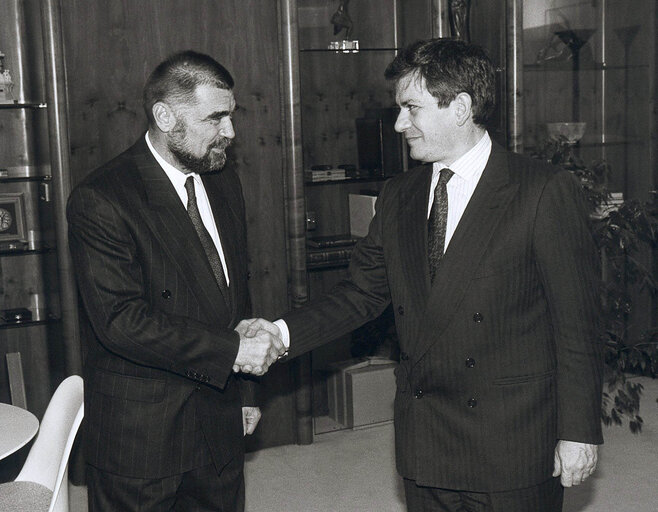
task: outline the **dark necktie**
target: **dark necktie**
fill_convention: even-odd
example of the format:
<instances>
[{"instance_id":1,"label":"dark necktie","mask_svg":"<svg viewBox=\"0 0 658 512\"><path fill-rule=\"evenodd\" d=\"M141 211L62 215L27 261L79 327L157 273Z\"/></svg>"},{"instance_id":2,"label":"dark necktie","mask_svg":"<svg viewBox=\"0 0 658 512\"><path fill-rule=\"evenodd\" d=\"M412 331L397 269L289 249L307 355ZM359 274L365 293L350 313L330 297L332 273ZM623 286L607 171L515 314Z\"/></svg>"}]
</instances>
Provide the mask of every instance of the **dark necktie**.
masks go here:
<instances>
[{"instance_id":1,"label":"dark necktie","mask_svg":"<svg viewBox=\"0 0 658 512\"><path fill-rule=\"evenodd\" d=\"M428 221L428 254L430 274L430 280L433 282L439 263L444 253L444 249L446 233L448 205L447 183L455 173L449 169L445 168L440 171L439 179L434 192L434 198L433 203Z\"/></svg>"},{"instance_id":2,"label":"dark necktie","mask_svg":"<svg viewBox=\"0 0 658 512\"><path fill-rule=\"evenodd\" d=\"M196 231L211 266L214 275L221 291L225 293L228 288L220 257L216 247L201 218L196 199L194 183L194 177L191 176L186 179L185 186L188 198L187 205L187 211Z\"/></svg>"}]
</instances>

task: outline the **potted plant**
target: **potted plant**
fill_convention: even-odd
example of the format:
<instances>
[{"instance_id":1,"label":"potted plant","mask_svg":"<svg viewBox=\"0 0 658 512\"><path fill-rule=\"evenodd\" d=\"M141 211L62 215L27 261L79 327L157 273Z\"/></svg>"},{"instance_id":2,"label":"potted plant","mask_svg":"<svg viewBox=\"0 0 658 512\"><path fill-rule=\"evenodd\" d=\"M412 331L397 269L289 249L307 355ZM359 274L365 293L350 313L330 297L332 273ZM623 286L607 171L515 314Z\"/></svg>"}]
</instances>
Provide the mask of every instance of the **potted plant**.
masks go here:
<instances>
[{"instance_id":1,"label":"potted plant","mask_svg":"<svg viewBox=\"0 0 658 512\"><path fill-rule=\"evenodd\" d=\"M602 341L605 345L605 381L602 420L606 425L615 424L621 425L626 420L632 433L641 432L642 418L638 415L643 385L633 377L641 375L653 377L658 376L658 330L655 326L638 336L631 336L626 326L634 306L628 289L638 286L655 296L658 287L651 268L645 265L638 256L655 248L658 242L658 209L655 201L644 204L637 200L615 201L606 187L609 169L605 162L597 162L587 165L575 153L573 145L565 137L543 143L533 156L563 167L578 177L581 182L591 209L594 236L602 256L603 280L601 295L604 330Z\"/></svg>"}]
</instances>

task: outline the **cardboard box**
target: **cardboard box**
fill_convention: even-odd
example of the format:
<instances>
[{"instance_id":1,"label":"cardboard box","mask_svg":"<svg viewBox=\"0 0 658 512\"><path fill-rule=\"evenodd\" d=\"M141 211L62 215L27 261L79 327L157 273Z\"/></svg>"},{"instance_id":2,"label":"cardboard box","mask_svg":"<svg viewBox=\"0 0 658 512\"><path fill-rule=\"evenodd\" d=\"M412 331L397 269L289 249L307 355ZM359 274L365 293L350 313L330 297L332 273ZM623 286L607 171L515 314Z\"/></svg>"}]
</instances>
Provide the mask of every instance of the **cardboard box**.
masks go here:
<instances>
[{"instance_id":1,"label":"cardboard box","mask_svg":"<svg viewBox=\"0 0 658 512\"><path fill-rule=\"evenodd\" d=\"M370 223L375 214L375 204L377 197L373 195L357 194L349 194L350 233L354 236L359 237L364 237L367 235Z\"/></svg>"},{"instance_id":2,"label":"cardboard box","mask_svg":"<svg viewBox=\"0 0 658 512\"><path fill-rule=\"evenodd\" d=\"M354 359L337 363L331 366L333 371L328 380L328 397L329 415L337 422L351 428L357 428L393 420L393 405L396 386L394 372L397 363L388 359L374 358L366 359Z\"/></svg>"}]
</instances>

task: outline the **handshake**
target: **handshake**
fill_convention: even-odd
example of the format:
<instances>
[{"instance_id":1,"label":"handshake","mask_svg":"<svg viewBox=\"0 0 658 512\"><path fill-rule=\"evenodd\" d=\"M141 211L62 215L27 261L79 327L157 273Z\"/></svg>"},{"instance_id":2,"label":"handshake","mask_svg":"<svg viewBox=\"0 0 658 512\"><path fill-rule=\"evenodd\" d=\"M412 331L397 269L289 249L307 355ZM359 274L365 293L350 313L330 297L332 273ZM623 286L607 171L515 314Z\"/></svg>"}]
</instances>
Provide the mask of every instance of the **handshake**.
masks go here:
<instances>
[{"instance_id":1,"label":"handshake","mask_svg":"<svg viewBox=\"0 0 658 512\"><path fill-rule=\"evenodd\" d=\"M235 329L240 336L240 344L237 356L233 366L233 372L249 373L260 376L266 373L271 365L287 352L283 343L280 330L275 324L263 319L249 319L241 321Z\"/></svg>"}]
</instances>

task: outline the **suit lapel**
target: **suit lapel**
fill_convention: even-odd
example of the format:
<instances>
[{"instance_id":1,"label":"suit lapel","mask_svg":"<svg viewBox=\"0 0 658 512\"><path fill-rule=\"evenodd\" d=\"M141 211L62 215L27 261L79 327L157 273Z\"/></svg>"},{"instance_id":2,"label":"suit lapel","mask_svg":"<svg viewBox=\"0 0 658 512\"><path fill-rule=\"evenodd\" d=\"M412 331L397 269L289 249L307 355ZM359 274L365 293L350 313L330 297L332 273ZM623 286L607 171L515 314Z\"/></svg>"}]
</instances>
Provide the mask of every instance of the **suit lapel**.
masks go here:
<instances>
[{"instance_id":1,"label":"suit lapel","mask_svg":"<svg viewBox=\"0 0 658 512\"><path fill-rule=\"evenodd\" d=\"M473 272L477 267L489 244L499 222L518 189L518 184L509 182L509 166L507 154L503 148L494 144L490 158L443 257L430 291L427 305L428 319L425 331L418 339L420 344L412 351L415 363L422 357L432 344L436 342L452 319L465 293Z\"/></svg>"},{"instance_id":2,"label":"suit lapel","mask_svg":"<svg viewBox=\"0 0 658 512\"><path fill-rule=\"evenodd\" d=\"M225 190L217 184L217 180L209 176L203 176L202 179L208 196L215 221L219 234L231 284L228 288L228 296L226 299L231 308L231 312L232 324L238 320L236 317L238 300L237 294L239 286L236 286L239 274L239 258L243 258L246 256L240 253L238 238L238 234L233 227L239 215L230 207L233 203L230 198L226 197Z\"/></svg>"},{"instance_id":3,"label":"suit lapel","mask_svg":"<svg viewBox=\"0 0 658 512\"><path fill-rule=\"evenodd\" d=\"M399 197L399 213L398 236L400 243L402 270L405 275L408 288L415 298L417 308L424 309L430 292L427 238L427 208L432 175L432 166L423 166L409 182L407 187L403 190Z\"/></svg>"},{"instance_id":4,"label":"suit lapel","mask_svg":"<svg viewBox=\"0 0 658 512\"><path fill-rule=\"evenodd\" d=\"M145 220L165 251L179 271L188 281L190 286L199 298L199 302L206 310L210 319L221 324L229 315L227 304L218 287L208 260L184 206L168 178L152 155L145 142L134 146L133 156L144 185L147 199L146 204L142 211Z\"/></svg>"}]
</instances>

